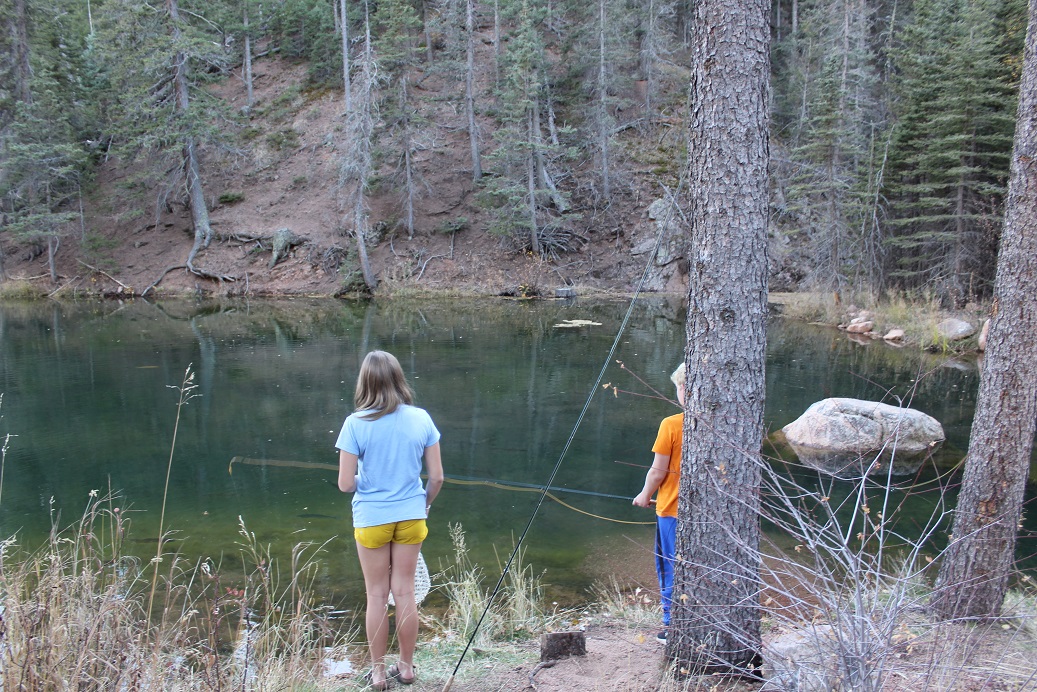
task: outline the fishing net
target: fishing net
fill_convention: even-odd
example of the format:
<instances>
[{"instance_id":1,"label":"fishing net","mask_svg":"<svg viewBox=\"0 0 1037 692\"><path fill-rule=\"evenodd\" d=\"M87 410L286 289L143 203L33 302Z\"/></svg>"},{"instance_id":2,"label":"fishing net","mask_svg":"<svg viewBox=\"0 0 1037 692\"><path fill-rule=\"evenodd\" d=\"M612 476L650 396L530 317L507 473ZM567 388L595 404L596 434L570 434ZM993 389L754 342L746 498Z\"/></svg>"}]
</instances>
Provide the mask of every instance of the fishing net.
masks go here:
<instances>
[{"instance_id":1,"label":"fishing net","mask_svg":"<svg viewBox=\"0 0 1037 692\"><path fill-rule=\"evenodd\" d=\"M422 554L419 552L415 573L415 603L421 604L428 594L431 588L431 579L427 565ZM394 598L391 591L388 598L388 605L395 606Z\"/></svg>"}]
</instances>

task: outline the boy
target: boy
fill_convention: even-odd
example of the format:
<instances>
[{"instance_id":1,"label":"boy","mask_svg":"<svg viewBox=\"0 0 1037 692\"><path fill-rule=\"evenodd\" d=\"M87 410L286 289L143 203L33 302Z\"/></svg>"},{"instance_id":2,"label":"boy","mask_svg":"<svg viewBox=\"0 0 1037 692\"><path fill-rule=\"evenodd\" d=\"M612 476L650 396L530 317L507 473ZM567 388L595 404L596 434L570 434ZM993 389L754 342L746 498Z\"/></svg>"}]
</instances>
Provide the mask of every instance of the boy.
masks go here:
<instances>
[{"instance_id":1,"label":"boy","mask_svg":"<svg viewBox=\"0 0 1037 692\"><path fill-rule=\"evenodd\" d=\"M648 508L654 501L657 515L657 527L655 543L656 568L658 576L663 614L663 628L656 637L665 644L670 623L674 568L678 493L684 416L683 412L663 419L652 451L655 455L651 468L647 473L643 489L633 500L633 505ZM682 363L671 375L670 379L676 387L678 401L683 409L685 389L685 368ZM651 499L657 490L659 495L655 501Z\"/></svg>"}]
</instances>

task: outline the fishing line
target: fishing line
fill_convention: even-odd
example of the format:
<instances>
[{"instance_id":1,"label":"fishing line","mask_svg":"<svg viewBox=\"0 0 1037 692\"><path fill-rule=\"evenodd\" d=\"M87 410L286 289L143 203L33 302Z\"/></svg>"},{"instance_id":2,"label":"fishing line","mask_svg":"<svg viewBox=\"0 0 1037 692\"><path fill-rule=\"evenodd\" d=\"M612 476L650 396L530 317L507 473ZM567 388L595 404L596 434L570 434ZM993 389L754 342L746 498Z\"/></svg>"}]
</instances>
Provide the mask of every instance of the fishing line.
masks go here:
<instances>
[{"instance_id":1,"label":"fishing line","mask_svg":"<svg viewBox=\"0 0 1037 692\"><path fill-rule=\"evenodd\" d=\"M551 486L586 414L618 347L621 338L629 322L638 297L643 289L662 242L663 231L668 227L673 208L677 206L674 200L665 218L666 223L660 223L656 241L617 333L595 381L580 412L569 436L553 468L528 521L518 539L497 583L487 599L486 604L449 678L443 688L442 692L449 692L456 675L474 640L490 608L499 592L520 548L548 494L547 488Z\"/></svg>"}]
</instances>

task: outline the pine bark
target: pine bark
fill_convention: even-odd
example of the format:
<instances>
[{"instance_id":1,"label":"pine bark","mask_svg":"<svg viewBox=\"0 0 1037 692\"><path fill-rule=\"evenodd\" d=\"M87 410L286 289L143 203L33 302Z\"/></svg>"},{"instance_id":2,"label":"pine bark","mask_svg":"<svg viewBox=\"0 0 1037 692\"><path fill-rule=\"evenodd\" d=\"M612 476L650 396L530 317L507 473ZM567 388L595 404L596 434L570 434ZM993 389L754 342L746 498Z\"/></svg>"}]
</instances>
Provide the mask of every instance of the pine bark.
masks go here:
<instances>
[{"instance_id":1,"label":"pine bark","mask_svg":"<svg viewBox=\"0 0 1037 692\"><path fill-rule=\"evenodd\" d=\"M1037 0L1030 0L1028 25L1005 218L997 264L993 311L982 369L975 416L952 531L952 539L942 559L931 607L942 618L991 618L999 616L1013 565L1016 540L1037 420L1037 342L1032 337L1037 324Z\"/></svg>"},{"instance_id":2,"label":"pine bark","mask_svg":"<svg viewBox=\"0 0 1037 692\"><path fill-rule=\"evenodd\" d=\"M690 157L687 191L678 198L686 207L690 225L690 273L686 355L687 381L671 631L666 648L681 672L747 673L756 669L761 645L759 594L759 530L760 449L763 435L765 330L767 277L769 74L769 4L760 0L732 3L721 0L703 0L695 5L692 42Z\"/></svg>"}]
</instances>

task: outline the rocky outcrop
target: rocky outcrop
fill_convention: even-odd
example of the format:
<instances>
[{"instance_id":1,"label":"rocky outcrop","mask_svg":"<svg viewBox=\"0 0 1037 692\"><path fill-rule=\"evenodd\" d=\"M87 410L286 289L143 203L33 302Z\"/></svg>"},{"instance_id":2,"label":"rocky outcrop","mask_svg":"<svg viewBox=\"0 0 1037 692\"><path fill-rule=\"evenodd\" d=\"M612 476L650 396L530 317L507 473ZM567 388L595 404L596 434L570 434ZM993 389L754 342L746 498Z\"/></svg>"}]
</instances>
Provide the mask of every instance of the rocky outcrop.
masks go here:
<instances>
[{"instance_id":1,"label":"rocky outcrop","mask_svg":"<svg viewBox=\"0 0 1037 692\"><path fill-rule=\"evenodd\" d=\"M913 473L927 457L943 443L945 435L940 423L930 416L914 409L898 407L883 403L849 398L831 398L814 403L795 421L785 426L782 430L790 446L803 463L838 477L858 476L864 473L885 472L891 463L894 476Z\"/></svg>"}]
</instances>

